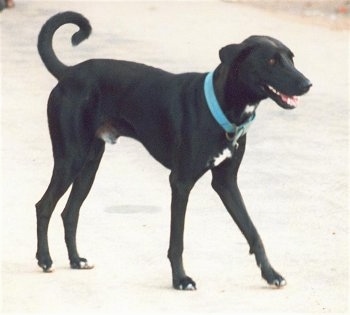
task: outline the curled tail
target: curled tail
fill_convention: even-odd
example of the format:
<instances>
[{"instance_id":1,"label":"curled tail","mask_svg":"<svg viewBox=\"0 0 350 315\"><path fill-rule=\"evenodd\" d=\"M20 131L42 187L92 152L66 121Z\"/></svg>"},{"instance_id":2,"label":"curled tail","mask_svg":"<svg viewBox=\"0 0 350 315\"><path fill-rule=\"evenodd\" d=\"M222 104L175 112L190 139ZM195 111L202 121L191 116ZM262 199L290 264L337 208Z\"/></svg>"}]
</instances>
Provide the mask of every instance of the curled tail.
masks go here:
<instances>
[{"instance_id":1,"label":"curled tail","mask_svg":"<svg viewBox=\"0 0 350 315\"><path fill-rule=\"evenodd\" d=\"M39 34L37 47L39 52L40 57L50 73L58 79L62 77L68 67L59 60L56 55L53 49L52 41L55 31L63 25L71 23L76 25L80 28L77 32L72 35L71 41L74 46L78 45L79 43L88 38L92 30L89 21L84 17L78 13L68 11L61 13L57 14L50 18L43 26Z\"/></svg>"}]
</instances>

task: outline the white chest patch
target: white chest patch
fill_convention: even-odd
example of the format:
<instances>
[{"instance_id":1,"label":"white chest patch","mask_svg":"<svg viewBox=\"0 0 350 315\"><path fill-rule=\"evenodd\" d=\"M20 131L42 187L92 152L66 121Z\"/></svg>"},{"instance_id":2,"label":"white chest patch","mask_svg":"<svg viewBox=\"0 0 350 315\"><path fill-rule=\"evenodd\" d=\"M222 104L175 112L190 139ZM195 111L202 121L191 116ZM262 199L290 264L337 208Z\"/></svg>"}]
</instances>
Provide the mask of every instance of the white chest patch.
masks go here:
<instances>
[{"instance_id":1,"label":"white chest patch","mask_svg":"<svg viewBox=\"0 0 350 315\"><path fill-rule=\"evenodd\" d=\"M244 113L249 115L253 113L255 111L256 107L256 105L247 105L244 110Z\"/></svg>"},{"instance_id":2,"label":"white chest patch","mask_svg":"<svg viewBox=\"0 0 350 315\"><path fill-rule=\"evenodd\" d=\"M232 158L232 152L227 148L223 150L218 156L214 157L213 162L214 166L218 166L220 164L225 160L228 158Z\"/></svg>"}]
</instances>

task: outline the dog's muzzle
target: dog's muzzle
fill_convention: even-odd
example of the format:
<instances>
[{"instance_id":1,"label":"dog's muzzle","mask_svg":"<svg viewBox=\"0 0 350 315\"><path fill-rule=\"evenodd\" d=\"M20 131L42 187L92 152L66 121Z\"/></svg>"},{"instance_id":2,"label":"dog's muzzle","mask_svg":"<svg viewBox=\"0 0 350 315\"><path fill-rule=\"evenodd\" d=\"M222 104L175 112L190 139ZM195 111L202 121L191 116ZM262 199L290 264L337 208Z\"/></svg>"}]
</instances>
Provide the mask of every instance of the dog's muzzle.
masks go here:
<instances>
[{"instance_id":1,"label":"dog's muzzle","mask_svg":"<svg viewBox=\"0 0 350 315\"><path fill-rule=\"evenodd\" d=\"M306 79L302 81L302 82L297 88L297 93L294 95L289 95L284 93L280 91L276 88L270 85L266 85L264 89L269 97L275 101L278 105L285 109L294 109L299 104L300 96L308 92L312 85L312 83L307 79Z\"/></svg>"}]
</instances>

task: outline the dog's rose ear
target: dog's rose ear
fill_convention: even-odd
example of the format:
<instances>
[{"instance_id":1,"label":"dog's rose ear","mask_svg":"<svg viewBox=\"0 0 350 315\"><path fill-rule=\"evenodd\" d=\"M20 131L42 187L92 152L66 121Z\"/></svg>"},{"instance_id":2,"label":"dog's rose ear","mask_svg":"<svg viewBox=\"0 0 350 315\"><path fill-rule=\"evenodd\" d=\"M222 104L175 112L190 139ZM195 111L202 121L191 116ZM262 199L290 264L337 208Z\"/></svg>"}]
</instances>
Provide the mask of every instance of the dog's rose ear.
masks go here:
<instances>
[{"instance_id":1,"label":"dog's rose ear","mask_svg":"<svg viewBox=\"0 0 350 315\"><path fill-rule=\"evenodd\" d=\"M241 49L240 48L241 45L239 44L230 44L232 45L228 45L220 49L219 54L220 59L222 63L224 63L228 65L232 64L232 62L239 53Z\"/></svg>"},{"instance_id":2,"label":"dog's rose ear","mask_svg":"<svg viewBox=\"0 0 350 315\"><path fill-rule=\"evenodd\" d=\"M252 47L243 43L239 44L231 44L224 47L220 49L219 54L219 55L221 62L225 64L230 66L235 62L238 60L242 60L243 59L249 54L252 49Z\"/></svg>"}]
</instances>

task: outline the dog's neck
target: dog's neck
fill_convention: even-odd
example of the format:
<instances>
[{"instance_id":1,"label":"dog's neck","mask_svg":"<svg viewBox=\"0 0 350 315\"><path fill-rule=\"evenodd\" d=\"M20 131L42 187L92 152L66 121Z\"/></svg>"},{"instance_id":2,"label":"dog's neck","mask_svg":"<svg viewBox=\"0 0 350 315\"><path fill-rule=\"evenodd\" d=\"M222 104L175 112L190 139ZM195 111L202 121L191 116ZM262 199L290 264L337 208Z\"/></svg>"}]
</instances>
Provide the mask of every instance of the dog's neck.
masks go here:
<instances>
[{"instance_id":1,"label":"dog's neck","mask_svg":"<svg viewBox=\"0 0 350 315\"><path fill-rule=\"evenodd\" d=\"M254 114L260 100L251 100L244 96L238 91L242 91L242 87L241 87L238 79L229 71L228 67L221 64L217 68L214 73L214 87L216 96L221 107L228 119L236 124L241 124Z\"/></svg>"}]
</instances>

